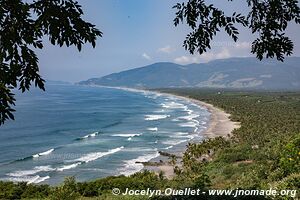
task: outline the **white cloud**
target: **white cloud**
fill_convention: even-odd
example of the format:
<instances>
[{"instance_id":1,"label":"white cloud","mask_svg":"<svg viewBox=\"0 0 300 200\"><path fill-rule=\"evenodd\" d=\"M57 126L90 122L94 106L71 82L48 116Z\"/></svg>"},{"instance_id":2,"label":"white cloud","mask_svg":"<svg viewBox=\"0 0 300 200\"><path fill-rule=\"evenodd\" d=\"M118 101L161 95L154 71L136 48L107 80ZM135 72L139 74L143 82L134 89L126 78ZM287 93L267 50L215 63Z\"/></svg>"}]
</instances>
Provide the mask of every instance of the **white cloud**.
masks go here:
<instances>
[{"instance_id":1,"label":"white cloud","mask_svg":"<svg viewBox=\"0 0 300 200\"><path fill-rule=\"evenodd\" d=\"M174 62L181 64L199 63L207 62L216 59L220 59L229 58L231 55L228 49L227 48L223 48L220 52L214 53L210 52L206 52L200 55L188 56L184 56L178 57L174 59Z\"/></svg>"},{"instance_id":2,"label":"white cloud","mask_svg":"<svg viewBox=\"0 0 300 200\"><path fill-rule=\"evenodd\" d=\"M174 49L176 48L173 48L169 45L166 46L161 48L160 48L156 51L166 53L170 53L176 50Z\"/></svg>"},{"instance_id":3,"label":"white cloud","mask_svg":"<svg viewBox=\"0 0 300 200\"><path fill-rule=\"evenodd\" d=\"M223 48L222 51L216 54L216 58L219 59L229 58L231 55L228 49L227 48Z\"/></svg>"},{"instance_id":4,"label":"white cloud","mask_svg":"<svg viewBox=\"0 0 300 200\"><path fill-rule=\"evenodd\" d=\"M148 60L151 60L151 58L148 54L144 53L143 52L142 57Z\"/></svg>"},{"instance_id":5,"label":"white cloud","mask_svg":"<svg viewBox=\"0 0 300 200\"><path fill-rule=\"evenodd\" d=\"M235 45L236 48L239 49L250 49L251 47L251 43L249 42L237 42Z\"/></svg>"},{"instance_id":6,"label":"white cloud","mask_svg":"<svg viewBox=\"0 0 300 200\"><path fill-rule=\"evenodd\" d=\"M251 47L251 42L245 41L241 42L227 41L212 41L211 43L211 47L214 47L229 48L246 49L252 48Z\"/></svg>"},{"instance_id":7,"label":"white cloud","mask_svg":"<svg viewBox=\"0 0 300 200\"><path fill-rule=\"evenodd\" d=\"M181 64L197 63L198 59L196 56L180 56L182 57L178 57L174 59L175 62Z\"/></svg>"}]
</instances>

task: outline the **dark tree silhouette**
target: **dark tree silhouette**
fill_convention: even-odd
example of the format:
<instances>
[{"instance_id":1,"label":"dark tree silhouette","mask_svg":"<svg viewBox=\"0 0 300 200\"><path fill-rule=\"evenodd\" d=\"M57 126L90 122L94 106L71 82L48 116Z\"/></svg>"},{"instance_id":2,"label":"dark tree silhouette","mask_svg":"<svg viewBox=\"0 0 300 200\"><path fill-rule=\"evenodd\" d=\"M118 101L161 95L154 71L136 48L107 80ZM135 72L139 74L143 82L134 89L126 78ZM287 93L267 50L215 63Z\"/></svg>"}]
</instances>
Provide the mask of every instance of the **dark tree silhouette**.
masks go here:
<instances>
[{"instance_id":1,"label":"dark tree silhouette","mask_svg":"<svg viewBox=\"0 0 300 200\"><path fill-rule=\"evenodd\" d=\"M196 52L202 54L211 48L210 44L216 34L222 29L236 42L238 39L239 32L235 25L239 24L250 29L252 33L259 36L252 43L251 53L255 54L257 58L261 60L265 57L268 58L272 58L276 57L278 60L283 61L285 56L289 56L292 54L294 45L290 38L286 36L285 31L291 21L300 24L300 9L298 5L298 0L245 0L251 11L245 16L235 12L229 16L225 15L224 11L216 7L212 4L208 4L203 0L190 0L186 3L179 3L173 7L177 10L174 21L175 27L181 22L186 24L193 30L187 35L183 44L184 48L192 54Z\"/></svg>"},{"instance_id":2,"label":"dark tree silhouette","mask_svg":"<svg viewBox=\"0 0 300 200\"><path fill-rule=\"evenodd\" d=\"M32 83L44 91L44 81L39 74L38 59L34 51L36 49L43 49L42 37L48 36L51 44L62 46L76 46L80 52L83 43L91 43L94 48L97 37L102 36L102 32L97 29L94 25L85 21L81 18L83 14L81 7L76 1L70 0L37 0L30 3L26 3L21 0L0 0L0 126L7 119L14 119L12 105L15 105L15 97L11 89L18 88L24 92L30 89Z\"/></svg>"}]
</instances>

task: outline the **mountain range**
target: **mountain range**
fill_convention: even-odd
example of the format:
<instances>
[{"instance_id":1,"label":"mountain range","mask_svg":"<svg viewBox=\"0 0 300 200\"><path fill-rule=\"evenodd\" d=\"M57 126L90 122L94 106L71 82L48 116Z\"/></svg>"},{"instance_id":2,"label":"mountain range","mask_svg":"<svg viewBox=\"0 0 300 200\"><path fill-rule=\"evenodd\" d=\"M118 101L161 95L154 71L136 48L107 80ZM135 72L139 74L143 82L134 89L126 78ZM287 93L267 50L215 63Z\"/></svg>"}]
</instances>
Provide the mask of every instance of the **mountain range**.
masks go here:
<instances>
[{"instance_id":1,"label":"mountain range","mask_svg":"<svg viewBox=\"0 0 300 200\"><path fill-rule=\"evenodd\" d=\"M113 86L139 88L162 88L187 87L210 88L263 89L296 90L300 90L300 57L292 57L286 58L284 62L269 59L260 61L252 57L245 58L233 58L216 60L206 63L183 65L167 62L161 62L112 74L98 78L93 78L79 83L79 84L90 85Z\"/></svg>"}]
</instances>

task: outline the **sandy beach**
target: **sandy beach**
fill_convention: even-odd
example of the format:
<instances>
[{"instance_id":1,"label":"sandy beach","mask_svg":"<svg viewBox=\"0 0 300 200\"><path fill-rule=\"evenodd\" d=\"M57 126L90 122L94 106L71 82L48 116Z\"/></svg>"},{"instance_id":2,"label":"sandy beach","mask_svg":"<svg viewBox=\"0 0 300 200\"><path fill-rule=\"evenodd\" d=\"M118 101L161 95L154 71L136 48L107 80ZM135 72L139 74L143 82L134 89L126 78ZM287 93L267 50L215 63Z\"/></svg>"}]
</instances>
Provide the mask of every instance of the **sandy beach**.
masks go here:
<instances>
[{"instance_id":1,"label":"sandy beach","mask_svg":"<svg viewBox=\"0 0 300 200\"><path fill-rule=\"evenodd\" d=\"M231 132L235 129L240 127L240 123L238 122L234 122L230 120L230 114L229 114L222 110L210 104L194 99L186 97L184 97L176 95L176 97L184 99L188 101L190 101L200 106L202 106L206 108L211 114L211 118L209 122L208 127L205 131L204 131L199 134L206 136L206 138L212 138L220 136L225 137L226 137L230 136Z\"/></svg>"},{"instance_id":2,"label":"sandy beach","mask_svg":"<svg viewBox=\"0 0 300 200\"><path fill-rule=\"evenodd\" d=\"M207 129L206 129L198 134L202 134L205 138L212 138L220 136L225 137L229 137L234 129L240 128L240 124L238 122L234 122L230 120L230 114L229 114L218 108L212 105L192 98L180 96L172 94L166 94L176 96L176 98L185 99L183 100L189 101L198 105L206 108L211 114L211 116ZM145 166L145 169L149 170L154 171L158 174L161 170L163 172L165 177L169 179L173 178L174 177L173 166L170 164L166 162L163 163L165 164L161 164L157 166Z\"/></svg>"}]
</instances>

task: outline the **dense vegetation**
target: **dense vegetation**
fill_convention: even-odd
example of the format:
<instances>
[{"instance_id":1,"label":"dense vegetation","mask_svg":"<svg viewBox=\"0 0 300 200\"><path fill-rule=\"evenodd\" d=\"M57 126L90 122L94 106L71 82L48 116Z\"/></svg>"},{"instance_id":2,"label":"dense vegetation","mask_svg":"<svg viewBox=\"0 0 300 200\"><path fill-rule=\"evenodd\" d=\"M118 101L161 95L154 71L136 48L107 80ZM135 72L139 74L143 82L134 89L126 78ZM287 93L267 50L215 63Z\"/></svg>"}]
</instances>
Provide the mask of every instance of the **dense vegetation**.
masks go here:
<instances>
[{"instance_id":1,"label":"dense vegetation","mask_svg":"<svg viewBox=\"0 0 300 200\"><path fill-rule=\"evenodd\" d=\"M234 130L230 140L219 138L207 141L201 144L190 144L185 154L184 164L189 174L204 172L210 177L212 188L258 188L281 187L289 182L298 178L298 182L295 183L294 187L299 189L300 179L300 93L271 93L221 92L213 91L204 93L193 90L178 90L173 92L210 103L230 113L233 121L241 122L241 128ZM203 154L207 154L208 150L214 150L213 160L202 167L198 168L192 166L199 166L197 159Z\"/></svg>"},{"instance_id":2,"label":"dense vegetation","mask_svg":"<svg viewBox=\"0 0 300 200\"><path fill-rule=\"evenodd\" d=\"M241 128L234 130L230 139L218 138L207 140L200 144L189 144L182 161L183 167L173 166L177 175L173 180L168 180L161 174L157 175L148 171L137 173L129 177L121 176L104 178L89 182L77 183L74 178L67 178L62 185L54 187L46 185L35 185L22 183L0 182L0 199L17 199L21 198L34 199L74 199L78 198L85 199L147 199L146 197L120 196L113 196L111 192L112 188L118 188L124 193L125 188L136 189L162 189L170 187L175 188L183 188L188 187L206 190L210 188L215 189L234 189L238 188L249 189L270 189L268 188L298 190L300 186L300 93L262 92L237 92L229 91L221 92L212 90L208 91L189 89L161 90L163 91L191 97L210 103L230 113L233 121L241 122ZM233 197L222 197L202 196L195 199L230 199ZM242 199L259 199L259 197L253 197L238 197ZM152 199L172 199L172 197L156 197ZM286 196L279 197L275 199L290 199ZM182 197L182 199L192 199L192 197ZM201 159L205 154L207 159ZM268 197L260 197L262 199Z\"/></svg>"}]
</instances>

